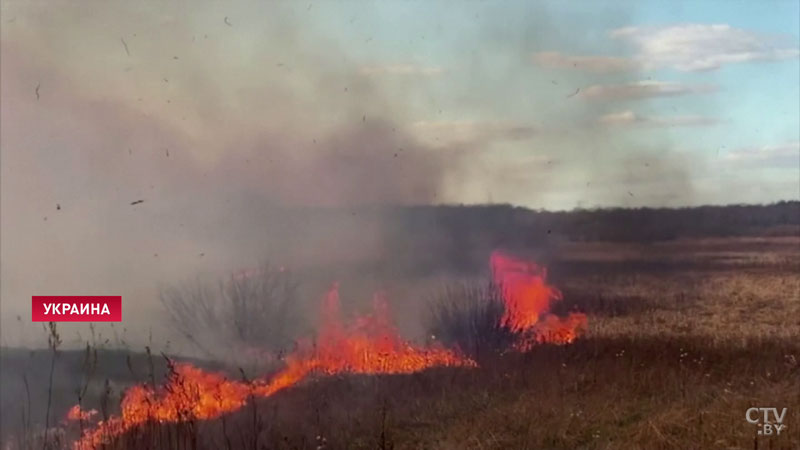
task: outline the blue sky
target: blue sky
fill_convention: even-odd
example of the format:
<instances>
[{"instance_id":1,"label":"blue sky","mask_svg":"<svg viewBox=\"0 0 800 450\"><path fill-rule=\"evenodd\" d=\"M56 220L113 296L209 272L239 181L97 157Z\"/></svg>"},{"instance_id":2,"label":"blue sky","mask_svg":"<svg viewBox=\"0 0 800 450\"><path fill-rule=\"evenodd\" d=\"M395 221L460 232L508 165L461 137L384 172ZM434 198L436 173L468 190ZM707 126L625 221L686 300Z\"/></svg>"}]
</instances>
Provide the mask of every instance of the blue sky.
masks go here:
<instances>
[{"instance_id":1,"label":"blue sky","mask_svg":"<svg viewBox=\"0 0 800 450\"><path fill-rule=\"evenodd\" d=\"M418 195L385 187L386 200L416 203L501 201L533 207L567 209L579 206L675 206L712 203L753 203L798 198L798 128L799 114L798 1L574 2L486 2L342 2L199 2L193 7L97 3L93 13L65 2L51 9L24 2L6 2L4 15L15 19L3 28L7 62L17 53L39 55L6 64L9 74L26 70L51 71L71 92L58 107L93 112L92 101L152 117L172 141L186 139L194 162L207 171L221 173L218 163L236 153L283 154L319 161L313 147L242 149L236 140L260 141L263 128L303 130L280 139L294 141L325 140L362 117L390 124L419 147L417 166L436 166L435 182ZM349 197L351 174L324 173L338 189L310 192L286 182L277 190L293 192L284 202L359 203L373 200ZM364 152L359 173L368 174L380 150L354 143ZM85 143L75 136L64 139L82 160L90 162ZM7 82L4 90L29 97L30 87ZM253 164L237 169L255 179L263 167ZM390 166L376 178L405 179ZM274 186L245 186L271 196ZM74 118L91 129L92 118ZM346 90L348 84L360 86L358 94ZM165 51L183 55L173 61Z\"/></svg>"},{"instance_id":2,"label":"blue sky","mask_svg":"<svg viewBox=\"0 0 800 450\"><path fill-rule=\"evenodd\" d=\"M615 128L620 137L610 140L609 145L620 145L619 140L678 154L701 173L687 174L685 182L694 184L692 198L678 198L674 204L759 202L798 197L798 166L790 161L798 158L800 79L797 54L800 10L797 2L688 1L684 2L628 2L463 2L455 9L452 3L378 2L365 9L361 3L326 3L314 5L321 28L348 50L354 64L386 65L382 81L389 89L401 89L422 122L434 122L444 131L447 122L505 122L554 129L583 127L594 116L628 112L629 126ZM590 85L626 84L650 81L693 87L698 91L681 95L643 95L633 99L615 98L587 107L578 94L573 101L565 101L564 95ZM643 67L626 70L573 70L557 64L534 64L532 55L549 51L563 59L584 56L641 59ZM523 195L511 195L513 202L556 208L567 208L578 203L605 204L605 198L577 195L526 200ZM555 156L556 150L522 150L532 142L523 140L514 147L495 142L486 144L486 149L501 146L523 160L526 155ZM640 34L628 40L612 37L615 29L634 26ZM555 143L552 137L539 139L556 148L576 146L564 140ZM408 64L394 69L408 74L390 73L392 61ZM659 45L680 45L657 55ZM421 74L426 70L441 70L438 76ZM481 190L459 185L474 196ZM709 67L689 67L706 59ZM738 183L741 178L748 178L746 186ZM417 74L416 85L407 80Z\"/></svg>"}]
</instances>

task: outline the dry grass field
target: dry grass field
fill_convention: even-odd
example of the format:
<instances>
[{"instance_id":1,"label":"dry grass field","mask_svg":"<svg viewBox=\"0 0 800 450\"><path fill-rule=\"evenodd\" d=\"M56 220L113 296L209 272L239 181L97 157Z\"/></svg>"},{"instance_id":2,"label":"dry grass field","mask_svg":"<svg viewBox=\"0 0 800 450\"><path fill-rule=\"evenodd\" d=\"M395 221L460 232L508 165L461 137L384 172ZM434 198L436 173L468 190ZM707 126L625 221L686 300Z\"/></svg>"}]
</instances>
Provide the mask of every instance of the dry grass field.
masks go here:
<instances>
[{"instance_id":1,"label":"dry grass field","mask_svg":"<svg viewBox=\"0 0 800 450\"><path fill-rule=\"evenodd\" d=\"M526 353L510 352L482 357L478 368L435 368L407 375L353 375L313 376L268 398L255 399L236 412L206 422L190 418L179 424L150 423L133 429L101 446L108 449L565 449L800 449L800 239L793 237L676 240L657 244L566 243L556 246L548 263L551 281L563 290L564 300L553 308L559 315L575 310L588 314L589 326L585 335L569 345L541 345ZM756 426L744 420L749 407L788 408L781 436L758 436ZM74 423L51 435L53 447L65 446L80 433ZM42 448L41 440L20 440L8 448Z\"/></svg>"},{"instance_id":2,"label":"dry grass field","mask_svg":"<svg viewBox=\"0 0 800 450\"><path fill-rule=\"evenodd\" d=\"M472 449L757 449L800 449L800 241L796 238L742 238L732 239L681 240L660 244L620 244L590 243L568 244L556 252L561 258L551 263L551 274L564 292L563 312L575 308L589 314L590 326L585 337L568 346L542 346L526 354L503 355L475 370L436 370L408 376L322 378L258 404L264 418L262 434L266 448L315 448L317 435L325 438L325 448ZM757 436L755 426L745 422L745 411L751 406L788 407L788 430L779 437Z\"/></svg>"}]
</instances>

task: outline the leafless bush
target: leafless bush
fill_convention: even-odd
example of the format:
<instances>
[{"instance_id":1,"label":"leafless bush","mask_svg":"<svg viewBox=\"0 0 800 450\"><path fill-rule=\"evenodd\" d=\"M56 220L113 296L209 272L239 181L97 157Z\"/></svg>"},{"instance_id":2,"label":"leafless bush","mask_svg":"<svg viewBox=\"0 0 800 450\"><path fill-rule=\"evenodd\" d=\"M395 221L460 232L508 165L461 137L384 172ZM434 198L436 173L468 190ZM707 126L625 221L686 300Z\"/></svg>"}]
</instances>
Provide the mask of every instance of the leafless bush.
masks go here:
<instances>
[{"instance_id":1,"label":"leafless bush","mask_svg":"<svg viewBox=\"0 0 800 450\"><path fill-rule=\"evenodd\" d=\"M179 286L164 286L160 292L160 299L176 329L202 350L214 356L215 348L224 348L229 345L242 345L246 348L277 354L292 346L302 319L297 301L297 284L288 271L264 264L257 270L231 275L229 279L221 280L214 286L199 279Z\"/></svg>"},{"instance_id":2,"label":"leafless bush","mask_svg":"<svg viewBox=\"0 0 800 450\"><path fill-rule=\"evenodd\" d=\"M516 332L503 323L505 308L500 287L494 283L490 282L484 284L456 284L447 286L431 300L427 331L445 345L458 348L471 357L480 359L509 348L517 337Z\"/></svg>"}]
</instances>

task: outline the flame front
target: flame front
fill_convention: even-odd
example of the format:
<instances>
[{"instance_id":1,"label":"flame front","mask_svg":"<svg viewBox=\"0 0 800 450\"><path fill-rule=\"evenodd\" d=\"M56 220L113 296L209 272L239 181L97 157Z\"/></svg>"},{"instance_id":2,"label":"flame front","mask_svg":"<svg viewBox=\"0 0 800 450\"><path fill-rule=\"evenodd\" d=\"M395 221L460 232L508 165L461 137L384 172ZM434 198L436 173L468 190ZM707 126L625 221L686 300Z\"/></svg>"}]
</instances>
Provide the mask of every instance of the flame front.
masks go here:
<instances>
[{"instance_id":1,"label":"flame front","mask_svg":"<svg viewBox=\"0 0 800 450\"><path fill-rule=\"evenodd\" d=\"M552 303L562 300L562 294L558 289L547 284L547 269L534 263L516 258L496 250L491 256L490 264L495 285L500 287L505 305L504 324L522 336L515 346L519 350L525 351L538 344L545 343L564 344L571 343L586 328L588 321L585 314L573 312L563 319L548 312Z\"/></svg>"},{"instance_id":2,"label":"flame front","mask_svg":"<svg viewBox=\"0 0 800 450\"><path fill-rule=\"evenodd\" d=\"M121 416L98 422L94 428L87 430L74 446L75 450L94 449L147 422L179 422L197 419L212 419L242 408L251 397L267 397L302 380L312 373L333 374L346 372L368 374L410 373L436 366L475 366L475 362L444 348L424 348L415 346L399 337L389 318L388 304L382 296L375 296L372 314L357 318L351 326L345 326L340 319L338 286L334 285L323 301L321 327L317 346L301 345L300 349L286 358L286 367L272 377L258 379L251 382L229 380L221 374L208 372L186 363L175 364L165 386L159 389L144 385L134 386L126 391L121 404ZM87 419L91 416L76 405L69 411L68 420Z\"/></svg>"},{"instance_id":3,"label":"flame front","mask_svg":"<svg viewBox=\"0 0 800 450\"><path fill-rule=\"evenodd\" d=\"M322 309L321 326L317 346L311 349L307 344L285 360L287 367L276 375L267 383L256 388L257 395L268 396L301 380L313 371L329 375L346 372L363 374L410 373L437 366L461 366L472 367L476 366L475 362L446 349L435 347L424 348L415 346L399 337L389 317L388 304L383 296L377 294L373 301L373 313L357 318L350 327L345 327L340 318L340 307L338 286L334 285L324 298Z\"/></svg>"},{"instance_id":4,"label":"flame front","mask_svg":"<svg viewBox=\"0 0 800 450\"><path fill-rule=\"evenodd\" d=\"M338 289L336 283L323 299L319 333L316 346L307 341L285 359L285 368L272 376L249 381L232 381L221 374L209 372L185 363L173 364L165 386L158 388L139 384L126 391L121 404L121 415L97 423L95 427L88 429L74 445L75 450L94 449L147 422L174 423L197 419L212 419L242 408L251 398L268 396L294 385L313 373L330 375L340 373L381 374L410 373L436 366L475 367L476 362L442 347L418 347L401 338L390 320L388 304L382 295L375 295L372 313L357 318L349 327L342 322ZM546 283L546 268L494 251L490 261L495 284L502 287L505 306L504 323L522 336L514 347L523 352L540 343L566 344L572 342L586 326L587 320L584 314L574 312L564 319L549 313L551 303L562 299L561 292ZM87 421L97 412L83 411L77 405L68 412L68 419Z\"/></svg>"}]
</instances>

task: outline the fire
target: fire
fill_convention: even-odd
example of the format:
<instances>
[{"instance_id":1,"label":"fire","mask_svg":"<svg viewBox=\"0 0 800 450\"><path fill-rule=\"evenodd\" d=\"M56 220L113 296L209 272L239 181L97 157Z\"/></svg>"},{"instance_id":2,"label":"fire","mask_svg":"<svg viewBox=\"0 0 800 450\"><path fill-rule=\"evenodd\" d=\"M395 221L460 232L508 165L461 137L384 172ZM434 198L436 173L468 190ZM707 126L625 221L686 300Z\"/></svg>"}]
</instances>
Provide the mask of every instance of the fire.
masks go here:
<instances>
[{"instance_id":1,"label":"fire","mask_svg":"<svg viewBox=\"0 0 800 450\"><path fill-rule=\"evenodd\" d=\"M533 262L522 260L495 250L491 255L490 262L494 283L501 288L506 310L503 318L504 324L513 330L520 333L522 337L516 346L518 350L528 350L536 344L545 343L565 344L573 342L587 326L587 316L581 313L571 313L564 319L549 313L552 303L562 300L562 294L558 289L547 284L547 269Z\"/></svg>"},{"instance_id":2,"label":"fire","mask_svg":"<svg viewBox=\"0 0 800 450\"><path fill-rule=\"evenodd\" d=\"M188 364L179 363L172 366L166 385L161 390L145 385L136 385L126 391L121 404L121 416L98 422L96 428L87 430L80 440L75 443L74 449L93 449L113 438L149 421L162 422L176 422L194 419L210 419L240 409L252 394L253 388L250 383L229 380L220 374L208 372ZM69 419L88 418L77 405L70 410Z\"/></svg>"},{"instance_id":3,"label":"fire","mask_svg":"<svg viewBox=\"0 0 800 450\"><path fill-rule=\"evenodd\" d=\"M269 383L257 388L258 395L267 396L296 383L313 371L329 375L340 373L378 374L385 373L411 373L435 366L459 366L474 367L476 362L443 348L423 348L415 346L399 337L389 317L388 303L382 295L376 295L373 301L373 313L357 318L350 327L344 326L340 318L340 307L338 286L334 285L324 298L322 310L322 318L318 342L316 348L302 348L295 354L287 358L287 367L272 378Z\"/></svg>"},{"instance_id":4,"label":"fire","mask_svg":"<svg viewBox=\"0 0 800 450\"><path fill-rule=\"evenodd\" d=\"M80 405L74 405L68 412L66 418L71 421L86 421L90 420L93 416L97 414L97 411L93 409L89 410L82 410Z\"/></svg>"},{"instance_id":5,"label":"fire","mask_svg":"<svg viewBox=\"0 0 800 450\"><path fill-rule=\"evenodd\" d=\"M222 374L209 372L185 363L173 364L166 384L161 388L145 385L137 385L127 390L122 400L120 416L101 421L86 431L74 445L75 450L87 450L101 447L115 438L148 422L177 422L212 419L240 409L252 398L265 397L292 386L314 373L329 375L340 373L383 374L411 373L435 366L475 367L474 361L446 348L416 346L400 337L390 318L388 303L383 295L374 296L372 313L358 317L348 326L341 319L338 285L334 285L322 300L320 330L315 346L307 341L285 359L285 368L272 376L248 381L229 380ZM514 348L524 351L540 343L571 343L587 325L585 314L573 313L563 319L549 313L551 303L562 299L561 292L546 283L546 269L531 262L520 260L499 252L493 252L490 262L495 284L502 287L506 309L504 323L522 336ZM68 412L68 420L90 420L97 411L84 411L77 405Z\"/></svg>"},{"instance_id":6,"label":"fire","mask_svg":"<svg viewBox=\"0 0 800 450\"><path fill-rule=\"evenodd\" d=\"M400 338L389 317L388 303L382 295L376 295L373 301L373 314L359 317L350 329L343 329L339 317L339 300L338 291L335 286L328 294L325 301L325 315L320 334L320 342L317 357L322 371L329 374L341 372L372 373L410 373L434 366L452 366L475 365L470 361L462 358L443 348L419 348Z\"/></svg>"},{"instance_id":7,"label":"fire","mask_svg":"<svg viewBox=\"0 0 800 450\"><path fill-rule=\"evenodd\" d=\"M368 374L411 373L435 366L476 366L473 361L444 348L426 348L418 347L399 337L389 317L388 303L380 294L374 298L372 313L358 318L349 327L343 324L340 317L338 286L334 285L323 301L321 325L317 346L303 345L298 351L286 358L286 368L271 377L254 380L250 382L229 380L221 374L208 372L188 364L174 364L165 386L159 389L144 385L137 385L127 390L122 400L120 416L98 422L94 428L87 430L74 446L75 450L94 449L147 422L178 422L196 419L212 419L242 408L252 397L267 397L299 382L313 373L334 374L346 372ZM76 406L69 411L68 420L87 419L91 416Z\"/></svg>"}]
</instances>

